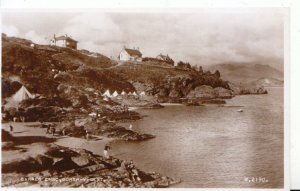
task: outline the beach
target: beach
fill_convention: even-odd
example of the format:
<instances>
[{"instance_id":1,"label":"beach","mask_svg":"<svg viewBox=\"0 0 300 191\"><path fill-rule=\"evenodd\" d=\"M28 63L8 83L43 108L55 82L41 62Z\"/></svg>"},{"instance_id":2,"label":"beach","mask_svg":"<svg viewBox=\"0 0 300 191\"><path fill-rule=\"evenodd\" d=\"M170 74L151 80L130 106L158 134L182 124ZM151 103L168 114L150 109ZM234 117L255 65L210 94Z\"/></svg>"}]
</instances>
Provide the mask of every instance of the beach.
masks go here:
<instances>
[{"instance_id":1,"label":"beach","mask_svg":"<svg viewBox=\"0 0 300 191\"><path fill-rule=\"evenodd\" d=\"M90 135L89 141L83 138L46 134L46 129L41 127L40 122L28 123L19 123L11 122L9 123L2 123L2 137L3 141L2 148L2 187L12 186L16 187L31 186L41 187L45 186L50 187L54 186L89 187L166 187L180 181L164 176L160 175L154 172L148 173L144 172L136 167L140 177L139 181L130 179L130 171L121 168L121 163L126 162L111 155L109 159L102 157L105 145L115 140L115 138L102 137ZM13 126L13 131L10 132L10 125ZM113 152L109 151L110 156Z\"/></svg>"}]
</instances>

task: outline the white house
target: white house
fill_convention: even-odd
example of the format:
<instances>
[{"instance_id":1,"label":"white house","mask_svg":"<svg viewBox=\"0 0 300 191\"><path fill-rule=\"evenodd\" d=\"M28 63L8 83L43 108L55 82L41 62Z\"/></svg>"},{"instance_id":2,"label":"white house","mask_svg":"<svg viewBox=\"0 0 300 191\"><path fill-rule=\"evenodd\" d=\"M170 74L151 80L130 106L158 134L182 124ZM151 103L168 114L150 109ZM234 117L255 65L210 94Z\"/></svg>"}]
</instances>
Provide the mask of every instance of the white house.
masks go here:
<instances>
[{"instance_id":1,"label":"white house","mask_svg":"<svg viewBox=\"0 0 300 191\"><path fill-rule=\"evenodd\" d=\"M66 47L74 49L77 49L77 41L66 35L57 37L54 35L53 39L50 42L51 45L54 46Z\"/></svg>"},{"instance_id":2,"label":"white house","mask_svg":"<svg viewBox=\"0 0 300 191\"><path fill-rule=\"evenodd\" d=\"M139 49L140 48L132 49L131 49L124 47L122 51L120 52L119 56L119 60L124 61L140 61L138 62L142 61L142 54Z\"/></svg>"}]
</instances>

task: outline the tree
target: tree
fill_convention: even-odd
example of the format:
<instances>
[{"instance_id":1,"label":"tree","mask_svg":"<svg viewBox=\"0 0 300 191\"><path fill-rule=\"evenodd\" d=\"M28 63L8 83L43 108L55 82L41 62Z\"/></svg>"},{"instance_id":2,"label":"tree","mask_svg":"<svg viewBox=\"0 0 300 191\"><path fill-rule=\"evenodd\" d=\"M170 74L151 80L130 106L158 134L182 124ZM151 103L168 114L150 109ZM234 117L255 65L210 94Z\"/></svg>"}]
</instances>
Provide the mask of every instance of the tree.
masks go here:
<instances>
[{"instance_id":1,"label":"tree","mask_svg":"<svg viewBox=\"0 0 300 191\"><path fill-rule=\"evenodd\" d=\"M193 65L195 66L192 66L192 68L194 71L198 71L198 69L197 65Z\"/></svg>"},{"instance_id":2,"label":"tree","mask_svg":"<svg viewBox=\"0 0 300 191\"><path fill-rule=\"evenodd\" d=\"M217 69L214 74L215 75L219 78L220 78L220 73Z\"/></svg>"},{"instance_id":3,"label":"tree","mask_svg":"<svg viewBox=\"0 0 300 191\"><path fill-rule=\"evenodd\" d=\"M199 66L198 72L199 71L201 73L203 73L203 69L202 66Z\"/></svg>"},{"instance_id":4,"label":"tree","mask_svg":"<svg viewBox=\"0 0 300 191\"><path fill-rule=\"evenodd\" d=\"M191 69L191 67L190 63L186 62L188 63L182 62L184 61L179 61L177 64L177 68L186 69Z\"/></svg>"}]
</instances>

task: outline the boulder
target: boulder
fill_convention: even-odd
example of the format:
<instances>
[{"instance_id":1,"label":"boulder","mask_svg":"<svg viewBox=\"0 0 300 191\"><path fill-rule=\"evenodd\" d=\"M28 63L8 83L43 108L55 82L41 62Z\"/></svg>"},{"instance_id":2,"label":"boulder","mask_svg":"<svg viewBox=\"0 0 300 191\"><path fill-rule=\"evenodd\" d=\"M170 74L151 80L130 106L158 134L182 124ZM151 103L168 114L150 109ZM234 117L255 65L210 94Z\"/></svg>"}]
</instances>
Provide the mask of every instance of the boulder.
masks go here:
<instances>
[{"instance_id":1,"label":"boulder","mask_svg":"<svg viewBox=\"0 0 300 191\"><path fill-rule=\"evenodd\" d=\"M233 95L232 91L221 87L216 87L218 88L214 88L215 93L216 97L221 98L232 98L233 96Z\"/></svg>"},{"instance_id":2,"label":"boulder","mask_svg":"<svg viewBox=\"0 0 300 191\"><path fill-rule=\"evenodd\" d=\"M181 97L181 93L180 90L174 89L172 89L169 94L169 97L176 98L177 98Z\"/></svg>"},{"instance_id":3,"label":"boulder","mask_svg":"<svg viewBox=\"0 0 300 191\"><path fill-rule=\"evenodd\" d=\"M256 91L257 94L266 94L269 92L263 87L259 87Z\"/></svg>"},{"instance_id":4,"label":"boulder","mask_svg":"<svg viewBox=\"0 0 300 191\"><path fill-rule=\"evenodd\" d=\"M90 163L88 162L90 162L88 158L83 156L73 156L75 157L71 157L71 160L79 166L84 166L88 164Z\"/></svg>"},{"instance_id":5,"label":"boulder","mask_svg":"<svg viewBox=\"0 0 300 191\"><path fill-rule=\"evenodd\" d=\"M211 99L216 98L215 91L211 86L204 85L196 87L194 90L193 90L188 93L187 98L206 98Z\"/></svg>"}]
</instances>

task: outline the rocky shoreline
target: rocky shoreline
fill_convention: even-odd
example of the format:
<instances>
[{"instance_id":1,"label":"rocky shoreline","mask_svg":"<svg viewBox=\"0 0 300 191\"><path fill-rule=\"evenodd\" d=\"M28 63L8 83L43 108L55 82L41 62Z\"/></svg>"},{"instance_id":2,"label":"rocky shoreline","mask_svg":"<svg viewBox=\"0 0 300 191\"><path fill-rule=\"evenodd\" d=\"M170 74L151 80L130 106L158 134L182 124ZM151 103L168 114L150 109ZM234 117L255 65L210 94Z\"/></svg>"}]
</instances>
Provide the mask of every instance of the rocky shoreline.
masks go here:
<instances>
[{"instance_id":1,"label":"rocky shoreline","mask_svg":"<svg viewBox=\"0 0 300 191\"><path fill-rule=\"evenodd\" d=\"M11 150L22 153L26 153L28 148L23 148L23 144L34 144L43 145L44 152L36 154L30 154L28 157L16 160L7 160L2 163L2 187L20 187L29 186L52 187L79 187L116 188L120 187L145 188L155 188L166 187L180 182L180 180L161 175L155 172L145 172L134 166L134 168L138 175L138 180L133 178L132 169L127 169L128 162L114 157L106 158L85 149L68 147L58 145L54 142L61 137L30 136L31 141L28 139L23 141L23 137L14 136L6 130L2 130L2 136L3 142L2 149L5 155L8 155ZM115 136L115 139L134 141L138 141L150 138L132 131L130 136L126 134ZM32 128L40 128L38 127L29 127Z\"/></svg>"}]
</instances>

